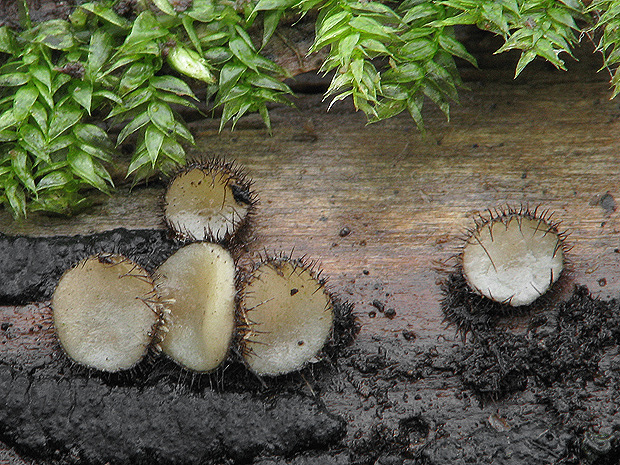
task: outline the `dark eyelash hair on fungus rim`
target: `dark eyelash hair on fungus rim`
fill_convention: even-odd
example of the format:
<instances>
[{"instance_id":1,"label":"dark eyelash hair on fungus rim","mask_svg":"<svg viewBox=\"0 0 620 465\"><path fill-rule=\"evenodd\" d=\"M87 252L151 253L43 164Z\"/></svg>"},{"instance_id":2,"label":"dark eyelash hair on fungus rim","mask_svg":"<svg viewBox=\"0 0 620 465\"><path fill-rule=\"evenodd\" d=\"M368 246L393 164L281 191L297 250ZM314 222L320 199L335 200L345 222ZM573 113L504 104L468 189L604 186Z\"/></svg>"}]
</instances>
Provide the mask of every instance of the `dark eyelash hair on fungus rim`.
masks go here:
<instances>
[{"instance_id":1,"label":"dark eyelash hair on fungus rim","mask_svg":"<svg viewBox=\"0 0 620 465\"><path fill-rule=\"evenodd\" d=\"M230 242L249 221L254 213L258 198L252 187L253 183L243 168L235 162L227 162L220 158L210 158L203 160L196 160L191 162L172 177L165 192L163 209L165 222L179 240L188 242L203 241L222 243Z\"/></svg>"},{"instance_id":2,"label":"dark eyelash hair on fungus rim","mask_svg":"<svg viewBox=\"0 0 620 465\"><path fill-rule=\"evenodd\" d=\"M468 332L491 327L502 317L526 312L544 305L555 293L565 279L569 269L566 254L570 249L566 242L567 231L559 229L561 223L552 219L553 214L538 207L532 210L525 206L516 207L507 206L501 209L489 210L474 220L474 226L465 232L459 252L453 257L456 261L456 265L443 264L439 269L441 276L439 282L442 294L442 308L445 320L455 325L458 331L465 337Z\"/></svg>"}]
</instances>

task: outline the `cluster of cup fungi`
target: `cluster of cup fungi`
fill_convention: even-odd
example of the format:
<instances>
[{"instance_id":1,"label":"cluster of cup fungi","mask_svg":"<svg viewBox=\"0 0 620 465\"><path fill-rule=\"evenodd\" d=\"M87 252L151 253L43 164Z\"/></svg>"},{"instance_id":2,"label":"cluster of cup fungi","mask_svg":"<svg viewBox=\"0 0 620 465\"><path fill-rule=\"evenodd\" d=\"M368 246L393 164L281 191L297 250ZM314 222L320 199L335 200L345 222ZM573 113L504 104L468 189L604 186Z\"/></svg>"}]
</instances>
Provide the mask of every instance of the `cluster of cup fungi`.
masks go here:
<instances>
[{"instance_id":1,"label":"cluster of cup fungi","mask_svg":"<svg viewBox=\"0 0 620 465\"><path fill-rule=\"evenodd\" d=\"M243 170L238 165L215 159L190 164L173 177L165 193L164 218L176 238L184 244L151 274L127 257L111 253L102 253L82 260L62 275L52 299L53 324L62 349L71 360L90 369L111 373L133 369L150 351L161 351L185 369L198 373L209 373L218 368L230 355L232 345L250 370L260 376L277 376L301 369L321 351L334 330L334 300L311 263L283 255L263 258L241 281L234 257L226 247L254 213L257 199Z\"/></svg>"},{"instance_id":2,"label":"cluster of cup fungi","mask_svg":"<svg viewBox=\"0 0 620 465\"><path fill-rule=\"evenodd\" d=\"M82 260L62 276L52 298L53 321L60 344L71 360L92 369L115 373L135 367L152 349L159 350L183 367L193 372L208 373L218 368L229 356L233 344L248 368L259 376L275 376L299 370L320 352L335 330L334 299L325 287L325 282L308 262L283 255L264 258L240 279L235 260L225 245L231 242L254 213L257 199L243 170L236 165L218 159L190 164L174 176L165 192L164 217L174 236L185 245L164 261L154 273L150 273L127 257L111 253L102 253ZM498 315L534 307L566 271L566 234L545 210L507 207L479 217L466 235L457 257L457 264L442 283L444 315L464 334Z\"/></svg>"},{"instance_id":3,"label":"cluster of cup fungi","mask_svg":"<svg viewBox=\"0 0 620 465\"><path fill-rule=\"evenodd\" d=\"M523 206L517 208L508 206L494 211L489 210L476 219L473 227L467 231L463 238L463 244L456 255L457 261L456 265L447 269L447 274L441 283L444 298L442 304L446 320L456 325L458 330L464 335L478 327L487 327L490 321L502 316L523 312L541 306L550 292L567 272L566 252L570 249L566 242L567 232L560 229L560 222L553 220L552 215L548 210L533 209Z\"/></svg>"}]
</instances>

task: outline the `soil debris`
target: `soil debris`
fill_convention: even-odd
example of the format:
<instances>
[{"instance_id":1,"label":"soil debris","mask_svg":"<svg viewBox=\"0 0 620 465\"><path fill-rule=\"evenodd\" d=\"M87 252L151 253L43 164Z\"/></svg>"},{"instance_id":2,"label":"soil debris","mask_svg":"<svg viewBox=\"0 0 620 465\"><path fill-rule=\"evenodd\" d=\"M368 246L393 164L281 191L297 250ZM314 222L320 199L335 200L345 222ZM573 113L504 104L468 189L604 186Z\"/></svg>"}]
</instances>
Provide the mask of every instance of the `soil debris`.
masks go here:
<instances>
[{"instance_id":1,"label":"soil debris","mask_svg":"<svg viewBox=\"0 0 620 465\"><path fill-rule=\"evenodd\" d=\"M550 311L544 324L531 329L525 334L516 334L504 329L485 329L472 331L472 341L457 352L453 365L456 373L461 376L465 384L481 397L502 398L512 393L534 387L547 388L559 383L582 383L591 381L600 376L599 365L605 349L620 344L620 311L616 300L605 302L593 298L586 287L577 287L571 299L554 311Z\"/></svg>"},{"instance_id":2,"label":"soil debris","mask_svg":"<svg viewBox=\"0 0 620 465\"><path fill-rule=\"evenodd\" d=\"M348 236L351 232L350 228L345 226L339 231L339 235L340 237L344 237Z\"/></svg>"},{"instance_id":3,"label":"soil debris","mask_svg":"<svg viewBox=\"0 0 620 465\"><path fill-rule=\"evenodd\" d=\"M389 308L385 310L384 314L387 318L392 319L398 314L394 308Z\"/></svg>"}]
</instances>

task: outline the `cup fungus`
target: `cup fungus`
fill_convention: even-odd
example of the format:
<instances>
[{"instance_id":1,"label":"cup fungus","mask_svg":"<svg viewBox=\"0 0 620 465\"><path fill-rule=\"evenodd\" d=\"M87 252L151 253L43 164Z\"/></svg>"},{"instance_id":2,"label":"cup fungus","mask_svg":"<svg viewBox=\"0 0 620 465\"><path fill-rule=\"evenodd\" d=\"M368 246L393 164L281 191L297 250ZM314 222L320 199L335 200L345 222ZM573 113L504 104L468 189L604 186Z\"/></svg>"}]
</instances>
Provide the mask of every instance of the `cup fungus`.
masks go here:
<instances>
[{"instance_id":1,"label":"cup fungus","mask_svg":"<svg viewBox=\"0 0 620 465\"><path fill-rule=\"evenodd\" d=\"M337 348L350 343L357 330L350 305L333 300L325 288L325 281L306 263L286 257L268 258L258 265L246 281L242 302L240 329L236 328L237 318L236 266L230 252L220 245L205 240L218 241L230 246L233 237L252 213L256 200L250 189L251 183L236 165L216 159L188 166L174 177L165 194L164 214L167 223L182 241L198 241L180 248L160 265L153 278L135 263L120 255L100 254L83 261L63 275L53 297L54 322L61 345L74 362L111 373L134 367L152 346L159 348L168 356L186 369L200 373L212 372L226 359L236 329L242 334L242 353L248 367L259 375L281 375L300 369L324 348L324 354L333 355Z\"/></svg>"},{"instance_id":2,"label":"cup fungus","mask_svg":"<svg viewBox=\"0 0 620 465\"><path fill-rule=\"evenodd\" d=\"M244 359L252 371L259 375L277 375L284 374L300 369L322 349L330 335L334 319L334 307L331 297L325 289L324 282L315 275L310 267L298 260L279 258L265 260L257 266L245 285L242 302L242 312L248 332L243 337Z\"/></svg>"},{"instance_id":3,"label":"cup fungus","mask_svg":"<svg viewBox=\"0 0 620 465\"><path fill-rule=\"evenodd\" d=\"M154 283L145 270L130 260L120 255L110 254L99 254L81 261L62 276L52 297L53 323L60 343L66 354L77 363L93 369L109 372L117 372L132 368L144 357L153 341L153 337L161 321L161 308L155 293Z\"/></svg>"},{"instance_id":4,"label":"cup fungus","mask_svg":"<svg viewBox=\"0 0 620 465\"><path fill-rule=\"evenodd\" d=\"M245 222L253 209L256 199L251 189L251 183L239 167L216 159L207 162L188 165L172 179L165 194L164 216L167 224L181 240L222 242L233 236Z\"/></svg>"},{"instance_id":5,"label":"cup fungus","mask_svg":"<svg viewBox=\"0 0 620 465\"><path fill-rule=\"evenodd\" d=\"M564 268L564 234L557 231L557 227L545 213L539 216L536 211L530 212L523 208L519 211L510 209L480 220L468 238L462 252L462 270L468 285L476 292L496 302L513 306L523 306L531 304L548 290L558 279Z\"/></svg>"},{"instance_id":6,"label":"cup fungus","mask_svg":"<svg viewBox=\"0 0 620 465\"><path fill-rule=\"evenodd\" d=\"M184 367L197 372L207 372L216 369L226 358L232 337L235 321L235 298L236 294L235 281L235 264L229 252L217 244L205 243L193 243L182 248L172 255L158 268L156 281L158 291L167 304L170 314L166 325L167 333L161 344L163 352Z\"/></svg>"}]
</instances>

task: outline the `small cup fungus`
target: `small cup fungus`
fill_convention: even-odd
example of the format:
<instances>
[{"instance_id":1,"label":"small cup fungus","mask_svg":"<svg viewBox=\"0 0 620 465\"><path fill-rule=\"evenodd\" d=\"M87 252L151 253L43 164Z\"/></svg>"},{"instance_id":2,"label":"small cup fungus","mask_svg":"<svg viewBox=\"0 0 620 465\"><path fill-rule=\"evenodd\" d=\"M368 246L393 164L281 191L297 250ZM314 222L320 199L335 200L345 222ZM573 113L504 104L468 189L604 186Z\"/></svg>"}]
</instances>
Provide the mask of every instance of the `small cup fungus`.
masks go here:
<instances>
[{"instance_id":1,"label":"small cup fungus","mask_svg":"<svg viewBox=\"0 0 620 465\"><path fill-rule=\"evenodd\" d=\"M569 248L565 241L567 233L558 229L559 223L552 220L548 211L531 210L523 206L519 208L508 207L481 215L463 239L464 244L458 253L456 267L444 262L438 270L443 276L439 282L443 296L441 304L445 319L457 327L457 331L465 337L469 333L484 332L498 323L502 318L538 308L548 302L548 296L553 295L561 288L558 283L566 273L566 253Z\"/></svg>"},{"instance_id":2,"label":"small cup fungus","mask_svg":"<svg viewBox=\"0 0 620 465\"><path fill-rule=\"evenodd\" d=\"M334 318L334 308L332 300L325 288L324 283L312 272L311 268L300 261L279 258L267 260L258 265L245 285L242 302L242 312L248 330L243 339L244 347L244 359L252 371L259 375L277 375L284 374L300 369L321 350L331 334Z\"/></svg>"},{"instance_id":3,"label":"small cup fungus","mask_svg":"<svg viewBox=\"0 0 620 465\"><path fill-rule=\"evenodd\" d=\"M190 241L206 241L221 242L233 237L247 219L253 209L256 199L251 190L251 183L239 167L231 163L226 163L219 160L212 160L205 163L192 164L180 171L171 181L165 194L164 216L167 223L181 240Z\"/></svg>"},{"instance_id":4,"label":"small cup fungus","mask_svg":"<svg viewBox=\"0 0 620 465\"><path fill-rule=\"evenodd\" d=\"M234 329L236 304L235 303L235 264L229 252L217 244L205 243L193 243L182 248L172 255L158 268L156 281L158 291L167 304L170 314L166 322L167 333L161 344L163 352L185 368L199 372L207 372L216 369L226 358Z\"/></svg>"},{"instance_id":5,"label":"small cup fungus","mask_svg":"<svg viewBox=\"0 0 620 465\"><path fill-rule=\"evenodd\" d=\"M558 279L564 268L564 248L563 235L544 213L538 217L536 211L530 212L524 209L517 211L509 210L479 221L468 238L462 252L462 267L464 276L469 286L477 293L483 295L496 302L517 307L531 304L548 290Z\"/></svg>"},{"instance_id":6,"label":"small cup fungus","mask_svg":"<svg viewBox=\"0 0 620 465\"><path fill-rule=\"evenodd\" d=\"M53 322L60 343L66 354L74 361L89 368L109 372L117 372L134 367L145 355L153 342L153 336L161 321L161 308L155 293L154 283L145 270L125 257L112 254L100 254L81 261L62 276L52 298Z\"/></svg>"}]
</instances>

